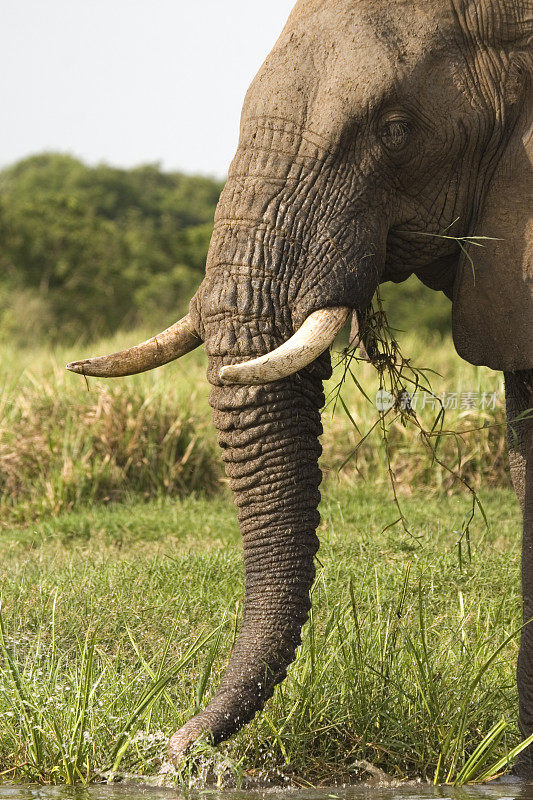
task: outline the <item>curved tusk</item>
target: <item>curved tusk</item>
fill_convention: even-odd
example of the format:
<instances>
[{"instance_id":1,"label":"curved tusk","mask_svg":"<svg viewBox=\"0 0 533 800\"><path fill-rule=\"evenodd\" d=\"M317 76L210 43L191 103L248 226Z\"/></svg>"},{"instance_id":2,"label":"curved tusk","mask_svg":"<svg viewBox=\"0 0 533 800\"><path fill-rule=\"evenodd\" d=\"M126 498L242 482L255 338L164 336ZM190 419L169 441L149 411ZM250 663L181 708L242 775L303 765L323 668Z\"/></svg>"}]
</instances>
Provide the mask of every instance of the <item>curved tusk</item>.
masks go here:
<instances>
[{"instance_id":1,"label":"curved tusk","mask_svg":"<svg viewBox=\"0 0 533 800\"><path fill-rule=\"evenodd\" d=\"M295 334L287 341L273 351L250 361L222 367L219 376L225 381L238 384L263 384L287 377L306 367L328 348L344 324L350 312L347 307L335 307L319 310L310 314Z\"/></svg>"},{"instance_id":2,"label":"curved tusk","mask_svg":"<svg viewBox=\"0 0 533 800\"><path fill-rule=\"evenodd\" d=\"M104 377L120 377L135 374L155 368L177 359L199 346L203 342L194 329L189 314L161 333L133 347L119 352L104 356L72 362L66 365L67 370L87 376Z\"/></svg>"}]
</instances>

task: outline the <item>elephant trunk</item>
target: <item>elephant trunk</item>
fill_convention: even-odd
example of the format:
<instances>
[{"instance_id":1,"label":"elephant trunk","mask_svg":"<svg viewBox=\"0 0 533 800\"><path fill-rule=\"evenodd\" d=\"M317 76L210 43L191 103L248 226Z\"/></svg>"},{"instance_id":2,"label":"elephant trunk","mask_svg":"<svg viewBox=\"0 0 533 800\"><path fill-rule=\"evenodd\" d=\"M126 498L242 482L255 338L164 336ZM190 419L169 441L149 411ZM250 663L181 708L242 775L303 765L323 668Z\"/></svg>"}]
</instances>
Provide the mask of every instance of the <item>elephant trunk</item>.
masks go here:
<instances>
[{"instance_id":1,"label":"elephant trunk","mask_svg":"<svg viewBox=\"0 0 533 800\"><path fill-rule=\"evenodd\" d=\"M205 342L213 411L227 472L239 511L245 563L245 606L241 630L222 681L209 705L171 738L170 755L175 762L204 730L218 743L237 731L261 709L293 660L310 606L310 590L315 572L320 474L320 409L324 402L321 380L331 375L330 355L322 352L323 323L316 360L299 359L296 334L323 309L341 325L349 309L366 308L378 283L384 249L383 222L355 212L341 180L337 156L310 137L277 119L246 122L241 130L241 143L217 208L205 278L190 305L191 324ZM288 374L280 354L294 368L295 374Z\"/></svg>"},{"instance_id":2,"label":"elephant trunk","mask_svg":"<svg viewBox=\"0 0 533 800\"><path fill-rule=\"evenodd\" d=\"M245 605L241 629L220 686L206 709L192 719L173 736L168 750L175 761L203 731L208 731L215 743L232 735L254 716L273 693L275 685L285 677L287 667L294 659L302 628L310 608L310 589L315 575L314 560L319 544L315 531L319 520L318 508L321 474L317 464L321 449L318 438L321 433L320 409L324 401L321 379L330 368L323 358L322 376L315 369L267 386L235 387L214 386L210 398L228 476L235 496L243 542L245 570ZM216 374L220 365L220 359L211 359L210 372Z\"/></svg>"}]
</instances>

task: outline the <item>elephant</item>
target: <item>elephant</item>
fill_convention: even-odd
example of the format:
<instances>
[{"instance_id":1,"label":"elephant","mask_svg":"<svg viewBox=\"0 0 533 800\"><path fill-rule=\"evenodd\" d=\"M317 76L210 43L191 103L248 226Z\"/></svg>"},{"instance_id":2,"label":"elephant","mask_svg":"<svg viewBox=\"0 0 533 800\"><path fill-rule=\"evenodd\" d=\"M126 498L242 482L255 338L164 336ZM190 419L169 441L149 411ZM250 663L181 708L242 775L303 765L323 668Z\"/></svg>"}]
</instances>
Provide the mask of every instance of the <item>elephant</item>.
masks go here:
<instances>
[{"instance_id":1,"label":"elephant","mask_svg":"<svg viewBox=\"0 0 533 800\"><path fill-rule=\"evenodd\" d=\"M203 343L207 354L210 401L226 471L238 510L245 564L245 602L241 628L220 685L209 704L170 738L169 757L178 764L195 740L206 733L215 744L229 738L261 710L294 659L308 613L318 545L319 466L323 381L331 375L329 346L350 315L362 320L380 283L402 281L412 274L451 300L454 347L465 361L504 372L508 415L510 468L523 513L522 591L524 623L533 618L533 423L525 412L533 406L533 367L532 70L533 8L529 0L298 0L281 34L247 92L242 111L239 142L216 211L205 276L191 302L188 315L161 334L121 353L73 362L67 368L86 375L113 377L150 369L183 355ZM525 737L533 733L533 623L522 628L517 671L520 727ZM471 258L469 245L444 235L453 226L454 237L487 237ZM526 750L519 768L533 776L533 751Z\"/></svg>"}]
</instances>

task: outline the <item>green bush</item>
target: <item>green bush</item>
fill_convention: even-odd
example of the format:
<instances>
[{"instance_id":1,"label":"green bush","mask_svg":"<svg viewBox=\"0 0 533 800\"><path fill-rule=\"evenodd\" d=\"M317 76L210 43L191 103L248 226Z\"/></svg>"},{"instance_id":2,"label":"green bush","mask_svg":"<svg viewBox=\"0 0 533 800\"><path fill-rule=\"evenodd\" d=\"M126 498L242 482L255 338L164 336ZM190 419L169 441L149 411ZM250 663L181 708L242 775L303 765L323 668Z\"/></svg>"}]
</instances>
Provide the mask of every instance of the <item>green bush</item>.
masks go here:
<instances>
[{"instance_id":1,"label":"green bush","mask_svg":"<svg viewBox=\"0 0 533 800\"><path fill-rule=\"evenodd\" d=\"M173 318L185 311L189 300L203 276L214 211L222 185L210 178L163 172L156 166L145 166L126 171L105 166L89 167L68 155L46 154L26 159L0 173L0 338L25 344L41 338L48 341L85 340L138 324L158 323L163 316Z\"/></svg>"}]
</instances>

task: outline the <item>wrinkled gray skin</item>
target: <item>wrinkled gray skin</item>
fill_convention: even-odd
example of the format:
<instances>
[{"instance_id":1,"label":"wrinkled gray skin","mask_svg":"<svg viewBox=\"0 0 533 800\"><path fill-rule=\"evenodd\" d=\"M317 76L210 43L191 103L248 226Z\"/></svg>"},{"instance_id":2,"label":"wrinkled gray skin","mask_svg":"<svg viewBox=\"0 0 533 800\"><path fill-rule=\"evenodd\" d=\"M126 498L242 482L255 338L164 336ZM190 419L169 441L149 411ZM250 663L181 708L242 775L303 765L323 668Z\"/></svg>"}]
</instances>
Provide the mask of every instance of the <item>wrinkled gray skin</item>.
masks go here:
<instances>
[{"instance_id":1,"label":"wrinkled gray skin","mask_svg":"<svg viewBox=\"0 0 533 800\"><path fill-rule=\"evenodd\" d=\"M217 211L205 278L189 309L208 352L213 415L239 513L246 572L245 609L242 627L221 685L208 706L173 736L169 749L175 762L202 731L209 731L215 743L229 737L261 709L292 662L309 609L317 540L322 381L331 372L327 353L299 374L272 384L252 387L221 385L219 367L266 353L285 341L312 311L337 305L364 311L381 281L401 281L412 273L453 300L454 343L465 360L505 371L510 419L533 404L533 288L531 200L531 5L523 0L299 0L281 36L249 89L244 103L239 144ZM533 617L533 450L531 425L522 421L510 439L513 479L524 509L524 614ZM518 669L521 723L525 734L533 733L533 625L524 629ZM453 224L453 235L482 235L502 238L472 249L477 277L455 242L422 234L443 232ZM531 774L530 758L526 756L520 769Z\"/></svg>"}]
</instances>

